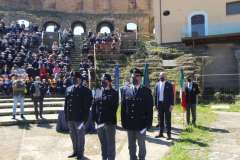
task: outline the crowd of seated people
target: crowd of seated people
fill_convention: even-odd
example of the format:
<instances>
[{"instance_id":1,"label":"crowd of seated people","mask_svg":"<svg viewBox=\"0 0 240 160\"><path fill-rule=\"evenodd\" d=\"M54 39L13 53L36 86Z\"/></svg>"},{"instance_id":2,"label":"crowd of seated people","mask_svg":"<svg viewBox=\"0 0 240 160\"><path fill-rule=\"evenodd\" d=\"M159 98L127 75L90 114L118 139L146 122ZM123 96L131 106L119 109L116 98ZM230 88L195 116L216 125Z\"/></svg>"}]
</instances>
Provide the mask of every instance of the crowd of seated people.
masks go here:
<instances>
[{"instance_id":1,"label":"crowd of seated people","mask_svg":"<svg viewBox=\"0 0 240 160\"><path fill-rule=\"evenodd\" d=\"M0 41L0 91L7 95L11 95L12 85L12 78L16 75L22 79L26 84L26 94L30 93L29 92L29 88L31 84L36 76L40 76L42 81L48 87L47 95L63 95L66 88L72 84L72 76L73 72L71 68L70 63L69 53L64 52L64 46L62 51L57 42L53 42L52 48L50 51L44 47L41 43L41 34L38 30L34 30L26 29L24 25L21 25L16 22L15 24L8 27L7 28L3 22L1 22L0 29L1 34ZM34 50L35 47L38 50Z\"/></svg>"},{"instance_id":2,"label":"crowd of seated people","mask_svg":"<svg viewBox=\"0 0 240 160\"><path fill-rule=\"evenodd\" d=\"M0 20L0 92L11 97L12 91L12 86L13 80L16 76L22 80L26 85L25 93L29 96L29 89L36 76L39 76L47 89L47 95L64 95L66 88L73 84L73 70L71 67L70 58L73 46L73 36L72 31L67 29L63 31L60 44L56 41L53 42L51 49L45 47L42 42L42 32L39 30L37 25L30 24L27 28L24 24L20 24L17 22L13 22L10 26L6 26L4 22ZM92 49L95 44L97 49L105 49L108 47L115 50L120 42L120 35L116 33L108 34L94 34L89 32L84 41L87 46L87 50ZM82 60L79 67L79 70L87 75L88 74L88 70L94 68L94 59L89 57Z\"/></svg>"},{"instance_id":3,"label":"crowd of seated people","mask_svg":"<svg viewBox=\"0 0 240 160\"><path fill-rule=\"evenodd\" d=\"M85 37L83 45L82 52L84 54L88 54L90 50L93 50L94 44L97 50L97 51L101 51L118 50L119 49L121 40L121 35L118 33L108 33L110 34L104 33L99 33L95 34L92 32L88 32L88 35Z\"/></svg>"}]
</instances>

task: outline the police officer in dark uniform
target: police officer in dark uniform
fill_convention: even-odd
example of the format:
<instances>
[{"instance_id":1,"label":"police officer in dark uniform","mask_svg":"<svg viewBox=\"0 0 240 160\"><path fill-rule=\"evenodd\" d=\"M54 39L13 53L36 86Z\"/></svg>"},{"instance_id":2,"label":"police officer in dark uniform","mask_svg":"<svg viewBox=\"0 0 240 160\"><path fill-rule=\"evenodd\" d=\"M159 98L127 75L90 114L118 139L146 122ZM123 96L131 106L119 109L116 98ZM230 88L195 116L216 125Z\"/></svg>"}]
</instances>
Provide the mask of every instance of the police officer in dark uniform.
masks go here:
<instances>
[{"instance_id":1,"label":"police officer in dark uniform","mask_svg":"<svg viewBox=\"0 0 240 160\"><path fill-rule=\"evenodd\" d=\"M88 118L89 113L89 109L92 104L92 91L82 85L81 84L82 78L80 73L76 71L75 76L75 84L67 88L65 102L64 108L65 114L66 119L68 123L70 134L73 146L73 154L69 156L69 158L73 157L77 157L78 160L82 160L84 157L85 134L85 124Z\"/></svg>"},{"instance_id":2,"label":"police officer in dark uniform","mask_svg":"<svg viewBox=\"0 0 240 160\"><path fill-rule=\"evenodd\" d=\"M112 88L112 80L110 75L108 74L104 74L101 79L102 88L98 90L95 91L94 97L94 101L92 110L93 116L94 121L97 123L97 131L99 139L101 144L102 156L102 160L114 160L115 158L116 153L115 146L115 137L116 131L117 117L116 115L118 107L118 102L119 100L118 96L118 92Z\"/></svg>"},{"instance_id":3,"label":"police officer in dark uniform","mask_svg":"<svg viewBox=\"0 0 240 160\"><path fill-rule=\"evenodd\" d=\"M145 144L146 134L147 129L151 127L152 126L153 112L153 97L150 89L147 88L141 85L142 73L139 69L136 68L131 70L133 84L127 85L121 88L121 119L123 128L127 130L128 137L130 160L145 160L146 154L146 148ZM137 159L136 152L136 141L138 142L139 150L138 158Z\"/></svg>"}]
</instances>

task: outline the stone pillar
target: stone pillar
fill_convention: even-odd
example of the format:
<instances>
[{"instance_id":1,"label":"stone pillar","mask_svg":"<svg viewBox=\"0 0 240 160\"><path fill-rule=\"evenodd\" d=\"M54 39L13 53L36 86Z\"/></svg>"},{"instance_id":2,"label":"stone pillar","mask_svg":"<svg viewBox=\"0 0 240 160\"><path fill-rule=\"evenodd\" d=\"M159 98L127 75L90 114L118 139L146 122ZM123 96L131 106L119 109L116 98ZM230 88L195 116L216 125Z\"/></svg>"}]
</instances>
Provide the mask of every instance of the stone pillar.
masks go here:
<instances>
[{"instance_id":1,"label":"stone pillar","mask_svg":"<svg viewBox=\"0 0 240 160\"><path fill-rule=\"evenodd\" d=\"M153 11L155 27L155 39L159 44L162 43L162 38L160 37L162 37L161 33L162 35L161 30L161 0L153 0Z\"/></svg>"},{"instance_id":2,"label":"stone pillar","mask_svg":"<svg viewBox=\"0 0 240 160\"><path fill-rule=\"evenodd\" d=\"M240 95L240 48L236 50L235 51L235 56L237 60L238 64L238 75L239 73L238 78L238 82L239 80L238 87L238 91Z\"/></svg>"}]
</instances>

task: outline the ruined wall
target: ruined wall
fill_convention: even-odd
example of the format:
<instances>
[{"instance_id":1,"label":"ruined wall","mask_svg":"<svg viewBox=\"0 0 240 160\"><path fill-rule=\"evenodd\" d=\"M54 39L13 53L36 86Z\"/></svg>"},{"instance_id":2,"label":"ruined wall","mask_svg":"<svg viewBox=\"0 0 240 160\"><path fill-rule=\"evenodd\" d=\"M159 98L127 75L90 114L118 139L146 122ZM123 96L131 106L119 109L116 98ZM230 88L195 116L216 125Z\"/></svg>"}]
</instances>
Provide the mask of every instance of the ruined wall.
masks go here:
<instances>
[{"instance_id":1,"label":"ruined wall","mask_svg":"<svg viewBox=\"0 0 240 160\"><path fill-rule=\"evenodd\" d=\"M120 0L0 0L0 6L11 8L34 10L43 10L58 11L76 13L76 12L93 13L101 13L105 12L118 13L128 13L131 11L135 12L142 11L140 12L150 13L152 9L152 0L124 0L118 1ZM136 6L132 4L136 2Z\"/></svg>"},{"instance_id":2,"label":"ruined wall","mask_svg":"<svg viewBox=\"0 0 240 160\"><path fill-rule=\"evenodd\" d=\"M78 21L83 22L86 26L86 30L96 31L97 25L103 21L109 22L113 24L115 29L121 32L123 31L127 23L135 23L138 25L139 33L147 34L152 31L151 25L153 18L152 13L152 0L136 0L136 6L132 6L132 0L123 0L119 1L115 0L0 0L0 19L3 19L7 25L14 21L23 19L38 24L42 26L49 21L53 21L59 24L62 29L70 26L74 23Z\"/></svg>"}]
</instances>

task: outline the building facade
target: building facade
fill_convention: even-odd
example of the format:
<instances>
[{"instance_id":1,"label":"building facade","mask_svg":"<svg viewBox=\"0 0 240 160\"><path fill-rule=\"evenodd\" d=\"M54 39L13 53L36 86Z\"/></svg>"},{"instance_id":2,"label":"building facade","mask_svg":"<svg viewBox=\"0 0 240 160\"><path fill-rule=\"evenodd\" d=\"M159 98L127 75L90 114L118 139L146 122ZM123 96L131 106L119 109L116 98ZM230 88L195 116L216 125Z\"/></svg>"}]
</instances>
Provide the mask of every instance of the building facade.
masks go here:
<instances>
[{"instance_id":1,"label":"building facade","mask_svg":"<svg viewBox=\"0 0 240 160\"><path fill-rule=\"evenodd\" d=\"M202 79L205 88L212 88L220 90L222 89L239 90L240 86L240 80L239 76L240 70L239 52L240 46L240 0L200 0L202 1L194 0L184 0L180 1L170 0L165 1L161 0L153 0L155 23L155 37L158 43L184 43L187 45L192 45L193 49L203 45L206 49L203 54L205 58L203 67Z\"/></svg>"}]
</instances>

